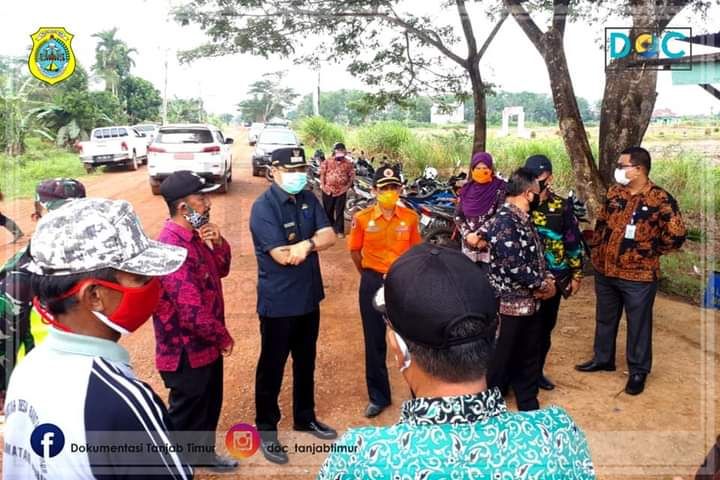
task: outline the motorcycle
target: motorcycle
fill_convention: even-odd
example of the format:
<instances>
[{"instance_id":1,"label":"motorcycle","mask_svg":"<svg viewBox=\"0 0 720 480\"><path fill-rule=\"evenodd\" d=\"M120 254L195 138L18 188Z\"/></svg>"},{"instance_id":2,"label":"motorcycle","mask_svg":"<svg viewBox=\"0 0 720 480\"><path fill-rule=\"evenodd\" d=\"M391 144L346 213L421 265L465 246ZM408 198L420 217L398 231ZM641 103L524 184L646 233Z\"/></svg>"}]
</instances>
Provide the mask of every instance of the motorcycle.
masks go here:
<instances>
[{"instance_id":1,"label":"motorcycle","mask_svg":"<svg viewBox=\"0 0 720 480\"><path fill-rule=\"evenodd\" d=\"M344 214L344 218L348 221L352 221L353 215L375 203L375 199L372 193L373 183L373 177L356 176L353 186L348 193Z\"/></svg>"},{"instance_id":2,"label":"motorcycle","mask_svg":"<svg viewBox=\"0 0 720 480\"><path fill-rule=\"evenodd\" d=\"M421 209L421 235L426 242L437 245L458 249L461 247L459 231L455 223L454 218L455 208L442 205L424 205Z\"/></svg>"}]
</instances>

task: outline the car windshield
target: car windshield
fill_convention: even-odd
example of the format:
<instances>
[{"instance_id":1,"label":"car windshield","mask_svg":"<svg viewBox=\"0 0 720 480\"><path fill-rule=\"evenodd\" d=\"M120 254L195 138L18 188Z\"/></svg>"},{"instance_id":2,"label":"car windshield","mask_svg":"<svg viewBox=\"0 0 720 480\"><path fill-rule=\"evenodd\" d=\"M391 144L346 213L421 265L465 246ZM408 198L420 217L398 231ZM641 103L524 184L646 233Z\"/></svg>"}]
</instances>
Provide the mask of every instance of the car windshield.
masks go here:
<instances>
[{"instance_id":1,"label":"car windshield","mask_svg":"<svg viewBox=\"0 0 720 480\"><path fill-rule=\"evenodd\" d=\"M189 129L179 128L177 129L164 129L159 132L157 137L156 142L160 143L173 144L201 143L213 143L213 137L210 131L206 129Z\"/></svg>"},{"instance_id":2,"label":"car windshield","mask_svg":"<svg viewBox=\"0 0 720 480\"><path fill-rule=\"evenodd\" d=\"M266 130L261 133L257 143L266 144L291 145L295 145L297 141L294 134L290 131L284 130Z\"/></svg>"},{"instance_id":3,"label":"car windshield","mask_svg":"<svg viewBox=\"0 0 720 480\"><path fill-rule=\"evenodd\" d=\"M139 126L136 126L135 128L140 131L146 132L155 130L155 127L151 125L143 125Z\"/></svg>"}]
</instances>

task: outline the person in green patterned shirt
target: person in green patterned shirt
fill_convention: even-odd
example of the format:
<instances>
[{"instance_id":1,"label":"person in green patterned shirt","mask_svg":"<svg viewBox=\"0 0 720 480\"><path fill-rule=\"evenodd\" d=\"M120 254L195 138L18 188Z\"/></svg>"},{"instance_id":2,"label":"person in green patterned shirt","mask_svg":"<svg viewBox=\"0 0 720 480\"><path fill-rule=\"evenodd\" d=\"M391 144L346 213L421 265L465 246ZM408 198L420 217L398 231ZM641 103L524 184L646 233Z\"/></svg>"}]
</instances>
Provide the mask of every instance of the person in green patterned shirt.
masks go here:
<instances>
[{"instance_id":1,"label":"person in green patterned shirt","mask_svg":"<svg viewBox=\"0 0 720 480\"><path fill-rule=\"evenodd\" d=\"M403 404L399 423L388 427L366 427L348 430L334 445L317 478L321 480L336 480L368 478L385 478L438 480L539 478L544 479L594 479L595 473L585 435L565 410L559 407L515 413L509 411L498 389L488 390L485 376L496 338L498 304L486 276L459 251L422 243L397 260L388 272L384 288L376 297L377 306L384 311L388 325L387 342L413 398Z\"/></svg>"},{"instance_id":2,"label":"person in green patterned shirt","mask_svg":"<svg viewBox=\"0 0 720 480\"><path fill-rule=\"evenodd\" d=\"M525 167L535 174L540 185L540 203L530 211L532 221L543 242L545 260L548 269L555 279L557 291L555 295L542 301L536 317L541 322L540 349L540 368L541 374L538 386L545 390L553 390L556 386L545 374L544 369L547 357L550 350L552 332L557 322L561 298L567 298L578 293L583 276L583 255L584 249L577 219L574 213L572 200L561 197L552 191L553 171L551 162L545 155L533 155L526 160Z\"/></svg>"}]
</instances>

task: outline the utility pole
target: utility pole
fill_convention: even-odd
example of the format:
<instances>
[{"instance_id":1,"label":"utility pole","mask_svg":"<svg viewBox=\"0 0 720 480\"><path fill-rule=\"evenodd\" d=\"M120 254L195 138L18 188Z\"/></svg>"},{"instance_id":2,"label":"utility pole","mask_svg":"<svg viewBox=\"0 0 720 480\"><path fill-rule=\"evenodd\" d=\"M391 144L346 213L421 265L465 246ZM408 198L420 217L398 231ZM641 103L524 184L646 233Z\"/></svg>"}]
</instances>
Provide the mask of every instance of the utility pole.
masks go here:
<instances>
[{"instance_id":1,"label":"utility pole","mask_svg":"<svg viewBox=\"0 0 720 480\"><path fill-rule=\"evenodd\" d=\"M169 48L165 48L164 71L164 84L163 93L162 116L162 124L165 125L167 124L167 114L168 100L167 96L168 80L168 56Z\"/></svg>"},{"instance_id":2,"label":"utility pole","mask_svg":"<svg viewBox=\"0 0 720 480\"><path fill-rule=\"evenodd\" d=\"M317 73L317 85L314 93L313 112L315 116L320 116L320 86L321 72L320 65L318 62Z\"/></svg>"}]
</instances>

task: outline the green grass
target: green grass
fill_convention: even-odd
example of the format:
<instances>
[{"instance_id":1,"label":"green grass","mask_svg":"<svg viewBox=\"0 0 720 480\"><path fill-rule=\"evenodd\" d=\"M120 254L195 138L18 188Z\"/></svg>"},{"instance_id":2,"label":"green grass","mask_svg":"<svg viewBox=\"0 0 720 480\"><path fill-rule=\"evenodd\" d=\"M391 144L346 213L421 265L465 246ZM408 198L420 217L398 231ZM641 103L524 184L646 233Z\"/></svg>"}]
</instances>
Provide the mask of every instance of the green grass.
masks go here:
<instances>
[{"instance_id":1,"label":"green grass","mask_svg":"<svg viewBox=\"0 0 720 480\"><path fill-rule=\"evenodd\" d=\"M25 154L17 157L10 157L4 154L0 154L0 189L7 200L22 197L33 197L36 185L42 180L59 177L68 177L77 178L87 176L77 154L66 150L58 149L51 144L43 142L36 138L32 138L27 141L27 149Z\"/></svg>"},{"instance_id":2,"label":"green grass","mask_svg":"<svg viewBox=\"0 0 720 480\"><path fill-rule=\"evenodd\" d=\"M700 254L700 244L693 242L686 242L682 251L677 252L661 257L661 276L659 286L661 291L688 299L698 305L702 300L706 285L703 275L694 272L694 268L703 269L702 258ZM720 262L713 265L705 265L710 270L720 270Z\"/></svg>"}]
</instances>

